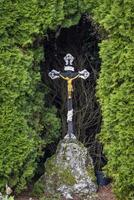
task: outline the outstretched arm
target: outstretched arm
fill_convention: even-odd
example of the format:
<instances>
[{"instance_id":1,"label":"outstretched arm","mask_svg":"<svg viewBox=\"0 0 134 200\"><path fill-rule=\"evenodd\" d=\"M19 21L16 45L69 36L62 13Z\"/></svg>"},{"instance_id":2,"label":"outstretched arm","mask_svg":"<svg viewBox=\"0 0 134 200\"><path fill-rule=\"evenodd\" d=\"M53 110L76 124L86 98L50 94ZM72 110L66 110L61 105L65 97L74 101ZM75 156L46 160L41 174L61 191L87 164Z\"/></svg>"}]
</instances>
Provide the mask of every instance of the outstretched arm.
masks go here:
<instances>
[{"instance_id":1,"label":"outstretched arm","mask_svg":"<svg viewBox=\"0 0 134 200\"><path fill-rule=\"evenodd\" d=\"M60 74L60 77L63 79L68 81L71 80L71 81L79 77L79 74L78 74L74 77L73 78L65 77L64 76Z\"/></svg>"},{"instance_id":2,"label":"outstretched arm","mask_svg":"<svg viewBox=\"0 0 134 200\"><path fill-rule=\"evenodd\" d=\"M64 76L60 74L60 77L63 79L68 81L70 79L68 77L64 77Z\"/></svg>"}]
</instances>

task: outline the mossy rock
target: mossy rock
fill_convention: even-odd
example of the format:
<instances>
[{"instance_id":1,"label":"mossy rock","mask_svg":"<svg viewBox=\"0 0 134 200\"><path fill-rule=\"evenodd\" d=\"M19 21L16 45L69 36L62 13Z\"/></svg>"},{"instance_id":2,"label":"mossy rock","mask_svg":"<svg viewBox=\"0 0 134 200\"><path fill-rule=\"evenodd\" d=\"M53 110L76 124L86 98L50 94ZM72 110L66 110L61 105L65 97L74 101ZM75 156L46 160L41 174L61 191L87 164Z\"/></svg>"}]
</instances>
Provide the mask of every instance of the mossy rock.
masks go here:
<instances>
[{"instance_id":1,"label":"mossy rock","mask_svg":"<svg viewBox=\"0 0 134 200\"><path fill-rule=\"evenodd\" d=\"M96 186L94 182L95 181L94 168L93 170L92 160L88 154L86 149L83 144L82 144L76 140L64 140L59 143L56 154L47 160L45 164L45 173L35 185L36 191L42 192L42 196L46 196L48 200L49 198L53 199L60 198L59 191L65 198L64 194L67 193L73 197L76 195L83 196L84 196L85 199L86 194L90 195L91 196L96 193ZM43 192L42 189L42 184L44 187ZM56 196L54 195L58 195L58 197ZM89 192L88 190L89 187Z\"/></svg>"},{"instance_id":2,"label":"mossy rock","mask_svg":"<svg viewBox=\"0 0 134 200\"><path fill-rule=\"evenodd\" d=\"M46 169L46 176L48 176L48 177L53 179L54 181L55 179L55 184L56 186L61 184L74 185L76 182L75 178L72 174L71 170L68 168L61 168L61 167L57 165L56 161L56 157L54 156L49 159L47 161L45 165Z\"/></svg>"},{"instance_id":3,"label":"mossy rock","mask_svg":"<svg viewBox=\"0 0 134 200\"><path fill-rule=\"evenodd\" d=\"M69 185L70 186L74 185L76 182L75 178L72 174L70 168L62 169L56 165L55 160L55 156L53 156L47 160L45 164L46 169L45 171L45 175L44 175L35 183L33 191L33 194L39 197L41 197L44 193L48 193L50 187L51 189L51 194L52 192L52 187L53 189L53 194L55 194L55 192L60 185L65 184ZM49 197L48 198L49 200Z\"/></svg>"}]
</instances>

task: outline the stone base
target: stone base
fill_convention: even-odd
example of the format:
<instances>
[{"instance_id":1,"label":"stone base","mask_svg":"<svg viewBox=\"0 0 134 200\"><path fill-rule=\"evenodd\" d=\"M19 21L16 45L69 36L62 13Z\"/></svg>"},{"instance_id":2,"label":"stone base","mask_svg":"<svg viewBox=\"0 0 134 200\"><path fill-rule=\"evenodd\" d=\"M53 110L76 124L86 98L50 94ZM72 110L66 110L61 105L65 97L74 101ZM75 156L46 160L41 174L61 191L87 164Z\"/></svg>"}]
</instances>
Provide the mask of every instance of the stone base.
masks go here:
<instances>
[{"instance_id":1,"label":"stone base","mask_svg":"<svg viewBox=\"0 0 134 200\"><path fill-rule=\"evenodd\" d=\"M88 155L87 150L82 143L81 143L74 138L70 139L66 137L59 143L56 154L49 159L47 161L45 165L46 172L45 173L41 178L39 182L43 184L44 188L44 194L50 195L51 199L55 199L55 195L59 193L60 195L61 193L61 200L63 196L65 200L74 199L76 198L74 197L79 197L76 199L83 200L95 200L96 198L96 191L97 189L93 166L91 157Z\"/></svg>"}]
</instances>

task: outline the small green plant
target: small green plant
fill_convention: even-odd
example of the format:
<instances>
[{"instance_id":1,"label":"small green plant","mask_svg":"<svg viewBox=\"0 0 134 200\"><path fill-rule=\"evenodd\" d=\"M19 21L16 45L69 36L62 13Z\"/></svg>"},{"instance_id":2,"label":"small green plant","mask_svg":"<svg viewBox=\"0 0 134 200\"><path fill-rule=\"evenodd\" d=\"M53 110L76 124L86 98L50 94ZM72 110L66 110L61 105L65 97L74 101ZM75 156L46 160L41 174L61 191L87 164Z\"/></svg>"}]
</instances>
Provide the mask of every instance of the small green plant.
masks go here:
<instances>
[{"instance_id":1,"label":"small green plant","mask_svg":"<svg viewBox=\"0 0 134 200\"><path fill-rule=\"evenodd\" d=\"M36 183L35 183L32 193L33 195L37 197L41 197L44 192L44 185L43 184L40 180Z\"/></svg>"},{"instance_id":2,"label":"small green plant","mask_svg":"<svg viewBox=\"0 0 134 200\"><path fill-rule=\"evenodd\" d=\"M1 194L0 198L1 196L2 200L14 200L14 197L12 196L9 197L8 195L2 196Z\"/></svg>"},{"instance_id":3,"label":"small green plant","mask_svg":"<svg viewBox=\"0 0 134 200\"><path fill-rule=\"evenodd\" d=\"M14 200L14 197L12 196L4 195L3 196L1 192L0 195L0 199L5 200Z\"/></svg>"},{"instance_id":4,"label":"small green plant","mask_svg":"<svg viewBox=\"0 0 134 200\"><path fill-rule=\"evenodd\" d=\"M6 183L6 188L5 186L6 190L5 191L6 195L2 195L1 191L0 193L0 200L14 200L14 197L12 196L10 196L12 192L12 190Z\"/></svg>"}]
</instances>

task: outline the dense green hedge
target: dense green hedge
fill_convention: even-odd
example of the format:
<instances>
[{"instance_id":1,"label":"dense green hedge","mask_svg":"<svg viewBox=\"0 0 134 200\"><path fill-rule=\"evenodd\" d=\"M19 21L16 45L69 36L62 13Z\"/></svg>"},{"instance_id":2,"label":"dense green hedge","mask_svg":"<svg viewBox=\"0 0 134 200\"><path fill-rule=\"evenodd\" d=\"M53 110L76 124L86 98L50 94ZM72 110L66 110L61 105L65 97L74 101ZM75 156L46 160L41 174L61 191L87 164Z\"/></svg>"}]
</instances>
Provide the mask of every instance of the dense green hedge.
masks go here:
<instances>
[{"instance_id":1,"label":"dense green hedge","mask_svg":"<svg viewBox=\"0 0 134 200\"><path fill-rule=\"evenodd\" d=\"M105 167L108 173L113 179L114 189L116 193L118 198L126 200L134 198L134 192L133 188L134 184L134 179L133 175L134 169L134 159L133 155L134 149L133 145L134 139L133 129L134 115L134 100L133 102L134 97L133 93L134 83L134 77L133 73L134 69L133 57L134 53L134 2L130 0L123 1L119 0L117 1L105 1L99 5L95 12L96 14L96 18L108 33L108 38L102 41L100 45L100 54L102 62L100 77L98 81L98 95L100 99L101 109L102 107L103 123L100 138L104 145L104 150L108 159L108 163L106 167Z\"/></svg>"},{"instance_id":2,"label":"dense green hedge","mask_svg":"<svg viewBox=\"0 0 134 200\"><path fill-rule=\"evenodd\" d=\"M133 74L132 70L133 64L133 47L134 37L132 25L134 21L134 5L132 0L120 0L116 1L102 0L98 1L90 0L71 0L67 1L61 0L29 0L21 1L2 0L0 4L0 76L1 84L0 89L1 95L0 99L1 107L0 116L1 120L0 135L0 189L8 182L12 186L16 187L16 191L23 189L33 176L36 169L36 160L41 153L41 149L48 143L52 141L57 137L60 123L56 115L55 109L44 108L44 94L48 91L44 86L40 86L40 79L39 66L40 62L43 58L43 52L41 40L44 36L48 28L55 29L60 25L67 27L77 23L82 13L86 12L91 13L94 19L106 30L107 39L103 40L100 46L100 54L102 62L100 77L98 83L98 94L102 110L103 120L101 139L104 145L104 149L109 161L106 167L109 175L113 177L114 188L119 199L132 199L134 180L132 176L133 167L132 126L132 82ZM40 133L44 128L45 125L46 135L44 141L41 140Z\"/></svg>"},{"instance_id":3,"label":"dense green hedge","mask_svg":"<svg viewBox=\"0 0 134 200\"><path fill-rule=\"evenodd\" d=\"M1 121L0 128L0 188L4 187L7 182L12 187L19 191L23 189L33 176L36 169L36 161L38 157L42 152L42 148L53 141L59 136L60 121L56 116L56 110L53 108L48 108L44 107L44 95L48 89L41 85L39 67L40 62L43 58L43 43L40 43L41 38L42 40L48 28L55 29L58 25L69 26L78 22L82 12L82 8L78 5L77 1L69 1L65 3L63 0L59 1L55 0L37 0L15 1L10 0L6 1L2 0L0 3L0 48L1 51L0 56L0 77L1 83L0 90L1 94L0 101L1 105L0 116ZM40 134L44 129L46 134L42 136L44 140L41 140ZM79 3L83 8L85 7L81 0Z\"/></svg>"}]
</instances>

